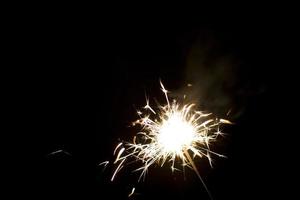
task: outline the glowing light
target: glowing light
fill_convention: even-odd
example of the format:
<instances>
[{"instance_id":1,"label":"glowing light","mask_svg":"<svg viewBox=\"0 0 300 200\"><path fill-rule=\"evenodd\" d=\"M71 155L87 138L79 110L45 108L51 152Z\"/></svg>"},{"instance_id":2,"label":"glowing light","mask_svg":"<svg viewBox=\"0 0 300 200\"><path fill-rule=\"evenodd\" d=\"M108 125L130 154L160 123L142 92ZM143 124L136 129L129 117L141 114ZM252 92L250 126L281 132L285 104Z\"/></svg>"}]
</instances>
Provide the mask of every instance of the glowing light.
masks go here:
<instances>
[{"instance_id":1,"label":"glowing light","mask_svg":"<svg viewBox=\"0 0 300 200\"><path fill-rule=\"evenodd\" d=\"M137 112L140 118L133 123L134 126L141 126L141 131L134 137L132 142L119 143L115 149L114 154L118 153L114 163L118 165L114 172L111 180L113 181L116 175L126 163L125 160L141 161L142 165L134 171L140 171L140 176L139 180L146 175L147 171L151 165L156 164L160 166L170 163L172 171L176 169L175 163L180 163L179 166L183 168L187 167L193 169L202 182L205 188L207 189L196 167L193 159L197 158L207 158L207 159L212 167L212 154L217 156L224 157L224 156L210 150L210 144L216 141L219 136L223 134L219 128L221 124L230 124L231 122L225 119L220 119L211 117L211 113L206 113L194 109L195 105L193 104L186 104L182 105L175 100L170 101L167 94L168 92L160 81L161 89L165 96L167 104L163 106L158 106L158 109L154 109L150 106L148 97L146 100L146 105L144 108L146 112L138 111ZM174 162L177 160L181 162Z\"/></svg>"},{"instance_id":2,"label":"glowing light","mask_svg":"<svg viewBox=\"0 0 300 200\"><path fill-rule=\"evenodd\" d=\"M130 197L134 194L135 190L135 187L133 187L130 194L127 196Z\"/></svg>"},{"instance_id":3,"label":"glowing light","mask_svg":"<svg viewBox=\"0 0 300 200\"><path fill-rule=\"evenodd\" d=\"M196 132L194 129L194 127L189 124L181 115L181 113L177 112L176 113L172 113L171 116L168 116L168 119L163 121L163 122L159 131L158 138L157 138L159 145L164 148L162 150L166 153L168 152L179 153L187 146L191 145L195 136L196 136Z\"/></svg>"}]
</instances>

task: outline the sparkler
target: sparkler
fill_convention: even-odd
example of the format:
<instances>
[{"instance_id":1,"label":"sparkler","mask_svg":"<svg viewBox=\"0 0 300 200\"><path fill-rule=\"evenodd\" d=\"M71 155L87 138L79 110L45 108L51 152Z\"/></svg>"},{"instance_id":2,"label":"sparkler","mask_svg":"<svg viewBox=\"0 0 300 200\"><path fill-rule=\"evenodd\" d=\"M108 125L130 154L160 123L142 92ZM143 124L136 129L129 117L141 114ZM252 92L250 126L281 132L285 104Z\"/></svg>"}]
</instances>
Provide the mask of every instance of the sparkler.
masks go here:
<instances>
[{"instance_id":1,"label":"sparkler","mask_svg":"<svg viewBox=\"0 0 300 200\"><path fill-rule=\"evenodd\" d=\"M210 150L210 144L216 141L219 136L224 134L220 130L220 124L230 124L230 121L211 117L211 113L206 113L196 110L194 104L186 104L182 105L174 99L171 102L168 96L169 92L165 89L164 85L160 82L162 92L164 93L166 100L166 105L163 106L159 105L158 109L154 109L150 106L148 97L146 100L145 113L138 111L139 119L133 122L133 126L141 126L141 131L136 134L131 142L119 143L114 150L114 155L117 155L114 162L117 166L112 176L111 181L113 181L118 172L123 168L126 163L129 164L128 159L133 158L130 162L141 161L142 166L133 171L141 171L139 180L145 176L150 166L157 164L161 167L170 162L171 171L178 170L176 165L180 165L183 169L187 167L195 171L210 196L211 196L201 177L199 172L194 162L195 157L206 158L212 167L212 160L211 155L215 155L221 157L225 156Z\"/></svg>"}]
</instances>

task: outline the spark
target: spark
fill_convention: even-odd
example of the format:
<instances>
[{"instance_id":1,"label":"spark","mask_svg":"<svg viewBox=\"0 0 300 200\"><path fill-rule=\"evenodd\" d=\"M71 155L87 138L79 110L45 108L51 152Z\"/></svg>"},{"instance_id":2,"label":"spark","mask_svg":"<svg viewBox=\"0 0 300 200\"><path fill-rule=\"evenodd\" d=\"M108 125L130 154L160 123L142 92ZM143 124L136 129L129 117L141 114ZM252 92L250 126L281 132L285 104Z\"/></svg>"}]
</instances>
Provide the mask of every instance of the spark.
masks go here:
<instances>
[{"instance_id":1,"label":"spark","mask_svg":"<svg viewBox=\"0 0 300 200\"><path fill-rule=\"evenodd\" d=\"M134 194L135 190L135 187L133 187L131 193L127 196L130 197Z\"/></svg>"},{"instance_id":2,"label":"spark","mask_svg":"<svg viewBox=\"0 0 300 200\"><path fill-rule=\"evenodd\" d=\"M52 155L61 154L59 153L65 154L69 156L70 156L72 155L68 152L62 149L58 150L57 150L48 154L48 155Z\"/></svg>"},{"instance_id":3,"label":"spark","mask_svg":"<svg viewBox=\"0 0 300 200\"><path fill-rule=\"evenodd\" d=\"M111 181L113 181L116 175L123 167L124 166L122 166L125 160L124 158L119 164L115 171L114 172L113 177L112 175Z\"/></svg>"},{"instance_id":4,"label":"spark","mask_svg":"<svg viewBox=\"0 0 300 200\"><path fill-rule=\"evenodd\" d=\"M227 113L226 114L228 117L230 113L231 113L232 109L229 109Z\"/></svg>"},{"instance_id":5,"label":"spark","mask_svg":"<svg viewBox=\"0 0 300 200\"><path fill-rule=\"evenodd\" d=\"M170 107L169 99L167 94L168 92L165 88L161 81L160 80L161 89L165 95L167 102L168 107Z\"/></svg>"},{"instance_id":6,"label":"spark","mask_svg":"<svg viewBox=\"0 0 300 200\"><path fill-rule=\"evenodd\" d=\"M114 156L115 154L118 149L122 144L122 142L120 142L116 147L113 154Z\"/></svg>"},{"instance_id":7,"label":"spark","mask_svg":"<svg viewBox=\"0 0 300 200\"><path fill-rule=\"evenodd\" d=\"M215 155L221 157L226 157L211 150L210 145L217 140L218 137L223 134L218 127L222 124L231 124L231 122L225 119L214 118L211 113L195 110L196 104L181 104L174 99L170 101L168 96L168 92L160 80L161 89L165 96L167 105L158 105L158 109L154 109L150 106L149 99L146 97L145 113L138 110L139 119L132 123L135 126L140 126L141 130L133 138L132 142L119 143L115 149L114 155L118 149L117 157L113 163L118 165L114 172L111 180L113 181L119 170L130 160L130 163L139 161L143 164L133 171L141 172L138 181L147 174L149 167L155 164L161 167L168 163L172 171L177 170L177 165L181 166L183 170L187 167L195 171L211 198L211 196L198 171L194 162L195 158L206 158L212 168L212 159L211 155Z\"/></svg>"},{"instance_id":8,"label":"spark","mask_svg":"<svg viewBox=\"0 0 300 200\"><path fill-rule=\"evenodd\" d=\"M124 147L122 148L121 149L118 153L117 157L114 163L114 164L117 163L120 158L120 157L124 151L126 149Z\"/></svg>"},{"instance_id":9,"label":"spark","mask_svg":"<svg viewBox=\"0 0 300 200\"><path fill-rule=\"evenodd\" d=\"M104 165L105 168L109 163L109 161L105 161L98 164L98 166L100 166Z\"/></svg>"},{"instance_id":10,"label":"spark","mask_svg":"<svg viewBox=\"0 0 300 200\"><path fill-rule=\"evenodd\" d=\"M109 161L105 161L98 164L99 168L101 166L103 166L102 171L104 171L109 163L111 163Z\"/></svg>"}]
</instances>

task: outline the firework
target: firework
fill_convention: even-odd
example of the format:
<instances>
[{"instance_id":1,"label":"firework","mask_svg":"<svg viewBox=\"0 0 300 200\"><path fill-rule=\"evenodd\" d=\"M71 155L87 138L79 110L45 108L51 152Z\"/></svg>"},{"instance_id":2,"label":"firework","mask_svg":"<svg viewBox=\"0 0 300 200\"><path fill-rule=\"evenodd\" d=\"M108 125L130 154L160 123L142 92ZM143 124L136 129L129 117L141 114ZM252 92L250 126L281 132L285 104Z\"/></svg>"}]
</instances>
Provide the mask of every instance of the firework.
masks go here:
<instances>
[{"instance_id":1,"label":"firework","mask_svg":"<svg viewBox=\"0 0 300 200\"><path fill-rule=\"evenodd\" d=\"M174 99L169 99L168 92L160 81L162 91L166 99L166 105L158 105L158 109L154 109L150 106L148 97L146 100L146 104L144 107L144 112L137 111L139 119L133 122L133 126L139 126L141 131L134 136L132 142L119 143L114 150L116 157L114 163L116 167L112 176L111 181L113 181L117 173L127 164L137 161L141 161L141 166L134 170L140 172L139 180L145 176L150 166L156 164L162 167L168 162L172 171L177 170L179 165L183 169L187 167L195 171L195 172L202 182L205 188L207 189L194 163L194 159L199 158L206 158L212 167L212 160L211 155L223 157L224 156L210 150L211 143L215 142L219 136L224 134L220 130L220 124L230 124L230 121L223 119L213 118L211 114L196 110L194 104L181 104Z\"/></svg>"}]
</instances>

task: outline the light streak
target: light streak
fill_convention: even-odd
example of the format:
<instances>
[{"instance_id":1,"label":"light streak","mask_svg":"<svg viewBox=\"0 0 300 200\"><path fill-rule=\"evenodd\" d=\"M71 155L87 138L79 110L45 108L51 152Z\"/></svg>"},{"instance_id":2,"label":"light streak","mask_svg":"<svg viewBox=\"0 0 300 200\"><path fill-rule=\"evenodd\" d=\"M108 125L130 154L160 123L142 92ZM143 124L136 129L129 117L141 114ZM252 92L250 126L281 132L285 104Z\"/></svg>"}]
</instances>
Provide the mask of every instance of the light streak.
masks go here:
<instances>
[{"instance_id":1,"label":"light streak","mask_svg":"<svg viewBox=\"0 0 300 200\"><path fill-rule=\"evenodd\" d=\"M135 190L135 187L133 187L131 193L127 196L130 197L134 194Z\"/></svg>"}]
</instances>

